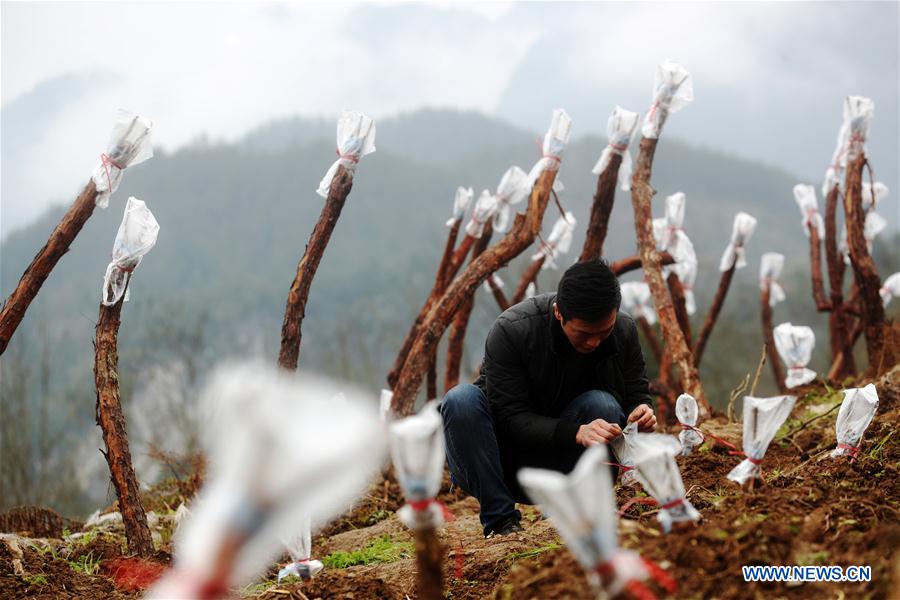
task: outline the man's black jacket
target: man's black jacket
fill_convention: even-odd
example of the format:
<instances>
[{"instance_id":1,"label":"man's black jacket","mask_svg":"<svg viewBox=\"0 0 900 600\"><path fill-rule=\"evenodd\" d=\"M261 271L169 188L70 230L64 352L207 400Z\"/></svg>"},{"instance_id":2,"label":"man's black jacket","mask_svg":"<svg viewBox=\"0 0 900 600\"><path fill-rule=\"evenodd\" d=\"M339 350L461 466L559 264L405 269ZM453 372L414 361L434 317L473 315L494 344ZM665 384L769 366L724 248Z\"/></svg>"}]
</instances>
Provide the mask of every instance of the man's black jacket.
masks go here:
<instances>
[{"instance_id":1,"label":"man's black jacket","mask_svg":"<svg viewBox=\"0 0 900 600\"><path fill-rule=\"evenodd\" d=\"M492 409L494 425L501 443L512 444L512 449L530 452L572 448L580 424L557 417L572 398L563 398L566 355L574 351L553 314L553 305L556 293L536 296L512 307L500 315L488 334L480 377L476 383L485 393ZM619 311L613 333L586 359L591 362L588 373L590 388L607 391L617 399L626 416L640 403L652 406L644 360L633 318Z\"/></svg>"}]
</instances>

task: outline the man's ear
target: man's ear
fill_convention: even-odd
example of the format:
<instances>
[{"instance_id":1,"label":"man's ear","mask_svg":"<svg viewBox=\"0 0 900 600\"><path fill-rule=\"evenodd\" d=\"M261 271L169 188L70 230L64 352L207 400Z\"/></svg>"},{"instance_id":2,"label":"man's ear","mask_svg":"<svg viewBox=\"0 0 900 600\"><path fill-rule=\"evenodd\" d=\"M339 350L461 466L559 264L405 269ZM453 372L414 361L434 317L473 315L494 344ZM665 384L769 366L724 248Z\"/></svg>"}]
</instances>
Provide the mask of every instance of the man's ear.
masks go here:
<instances>
[{"instance_id":1,"label":"man's ear","mask_svg":"<svg viewBox=\"0 0 900 600\"><path fill-rule=\"evenodd\" d=\"M554 301L553 306L554 317L561 322L562 322L562 317L560 313L556 303Z\"/></svg>"}]
</instances>

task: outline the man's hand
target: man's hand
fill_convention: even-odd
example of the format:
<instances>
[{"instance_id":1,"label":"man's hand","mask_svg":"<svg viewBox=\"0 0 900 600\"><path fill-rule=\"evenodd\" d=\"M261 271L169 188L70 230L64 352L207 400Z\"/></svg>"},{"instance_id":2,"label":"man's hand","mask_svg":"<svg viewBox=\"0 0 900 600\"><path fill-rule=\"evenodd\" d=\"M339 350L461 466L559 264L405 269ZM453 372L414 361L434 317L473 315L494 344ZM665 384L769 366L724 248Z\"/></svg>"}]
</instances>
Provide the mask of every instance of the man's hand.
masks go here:
<instances>
[{"instance_id":1,"label":"man's hand","mask_svg":"<svg viewBox=\"0 0 900 600\"><path fill-rule=\"evenodd\" d=\"M576 434L576 442L585 447L589 447L601 443L608 443L622 433L621 429L617 423L609 423L602 419L597 419L589 423L580 426Z\"/></svg>"},{"instance_id":2,"label":"man's hand","mask_svg":"<svg viewBox=\"0 0 900 600\"><path fill-rule=\"evenodd\" d=\"M657 420L650 406L643 404L636 407L627 419L629 423L636 422L638 427L638 430L643 432L654 431L657 424Z\"/></svg>"}]
</instances>

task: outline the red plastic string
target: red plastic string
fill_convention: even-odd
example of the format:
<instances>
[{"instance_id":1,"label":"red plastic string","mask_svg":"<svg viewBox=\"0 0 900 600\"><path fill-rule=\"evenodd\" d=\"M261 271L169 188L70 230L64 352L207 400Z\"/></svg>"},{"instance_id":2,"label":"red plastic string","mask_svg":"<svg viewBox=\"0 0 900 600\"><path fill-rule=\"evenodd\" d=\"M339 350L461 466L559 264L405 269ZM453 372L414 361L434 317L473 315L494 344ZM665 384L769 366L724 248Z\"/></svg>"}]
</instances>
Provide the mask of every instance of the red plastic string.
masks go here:
<instances>
[{"instance_id":1,"label":"red plastic string","mask_svg":"<svg viewBox=\"0 0 900 600\"><path fill-rule=\"evenodd\" d=\"M625 144L617 144L609 143L608 146L612 149L619 152L623 152L627 150L629 145Z\"/></svg>"},{"instance_id":2,"label":"red plastic string","mask_svg":"<svg viewBox=\"0 0 900 600\"><path fill-rule=\"evenodd\" d=\"M839 443L836 448L840 449L847 450L851 457L851 462L854 462L856 460L860 450L860 446L852 446L848 444L843 443Z\"/></svg>"},{"instance_id":3,"label":"red plastic string","mask_svg":"<svg viewBox=\"0 0 900 600\"><path fill-rule=\"evenodd\" d=\"M661 506L661 508L667 510L676 507L676 506L684 504L684 497L679 497Z\"/></svg>"},{"instance_id":4,"label":"red plastic string","mask_svg":"<svg viewBox=\"0 0 900 600\"><path fill-rule=\"evenodd\" d=\"M636 504L645 504L649 505L654 506L658 504L656 500L652 498L639 497L637 498L633 498L624 504L618 512L619 517L623 516L628 509L632 506Z\"/></svg>"},{"instance_id":5,"label":"red plastic string","mask_svg":"<svg viewBox=\"0 0 900 600\"><path fill-rule=\"evenodd\" d=\"M622 470L626 472L634 469L634 467L633 466L629 466L623 465L619 463L613 462L605 462L605 461L601 463L601 464L618 467L622 469Z\"/></svg>"},{"instance_id":6,"label":"red plastic string","mask_svg":"<svg viewBox=\"0 0 900 600\"><path fill-rule=\"evenodd\" d=\"M336 153L340 160L347 160L356 164L359 162L359 156L351 154L343 155L341 154L339 149L336 149Z\"/></svg>"},{"instance_id":7,"label":"red plastic string","mask_svg":"<svg viewBox=\"0 0 900 600\"><path fill-rule=\"evenodd\" d=\"M111 176L109 168L110 165L120 170L124 170L124 167L120 165L112 159L105 153L101 153L101 162L105 170L107 176L108 182L108 190L111 194L112 190Z\"/></svg>"},{"instance_id":8,"label":"red plastic string","mask_svg":"<svg viewBox=\"0 0 900 600\"><path fill-rule=\"evenodd\" d=\"M693 426L682 423L681 425L683 429L687 430L691 430L695 431L705 438L707 436L736 451L737 451L737 447L733 444L713 434L704 431L695 426Z\"/></svg>"},{"instance_id":9,"label":"red plastic string","mask_svg":"<svg viewBox=\"0 0 900 600\"><path fill-rule=\"evenodd\" d=\"M457 579L463 579L463 573L464 551L461 539L458 538L457 542L458 542L457 548L454 554L455 564L455 570L454 574Z\"/></svg>"},{"instance_id":10,"label":"red plastic string","mask_svg":"<svg viewBox=\"0 0 900 600\"><path fill-rule=\"evenodd\" d=\"M408 502L414 511L419 512L426 511L432 505L437 505L440 509L445 520L450 521L454 520L454 515L449 510L443 502L434 498L424 500Z\"/></svg>"},{"instance_id":11,"label":"red plastic string","mask_svg":"<svg viewBox=\"0 0 900 600\"><path fill-rule=\"evenodd\" d=\"M642 558L645 567L653 580L657 582L662 587L671 594L674 594L678 588L677 583L671 575L654 562L646 558Z\"/></svg>"}]
</instances>

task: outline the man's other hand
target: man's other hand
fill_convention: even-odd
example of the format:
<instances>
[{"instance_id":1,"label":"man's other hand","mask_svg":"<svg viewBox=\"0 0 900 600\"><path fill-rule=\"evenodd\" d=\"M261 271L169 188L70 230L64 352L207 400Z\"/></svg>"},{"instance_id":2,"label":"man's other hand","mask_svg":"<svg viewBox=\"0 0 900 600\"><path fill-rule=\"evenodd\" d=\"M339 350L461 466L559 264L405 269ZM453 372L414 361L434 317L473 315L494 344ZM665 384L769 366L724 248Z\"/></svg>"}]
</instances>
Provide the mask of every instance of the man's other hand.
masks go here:
<instances>
[{"instance_id":1,"label":"man's other hand","mask_svg":"<svg viewBox=\"0 0 900 600\"><path fill-rule=\"evenodd\" d=\"M642 404L634 409L627 419L629 423L636 422L638 427L638 430L643 432L654 431L657 424L657 420L651 408L647 404Z\"/></svg>"},{"instance_id":2,"label":"man's other hand","mask_svg":"<svg viewBox=\"0 0 900 600\"><path fill-rule=\"evenodd\" d=\"M610 423L602 419L597 419L589 423L580 426L576 435L576 442L585 447L589 447L599 443L608 443L622 433L621 429L617 423Z\"/></svg>"}]
</instances>

